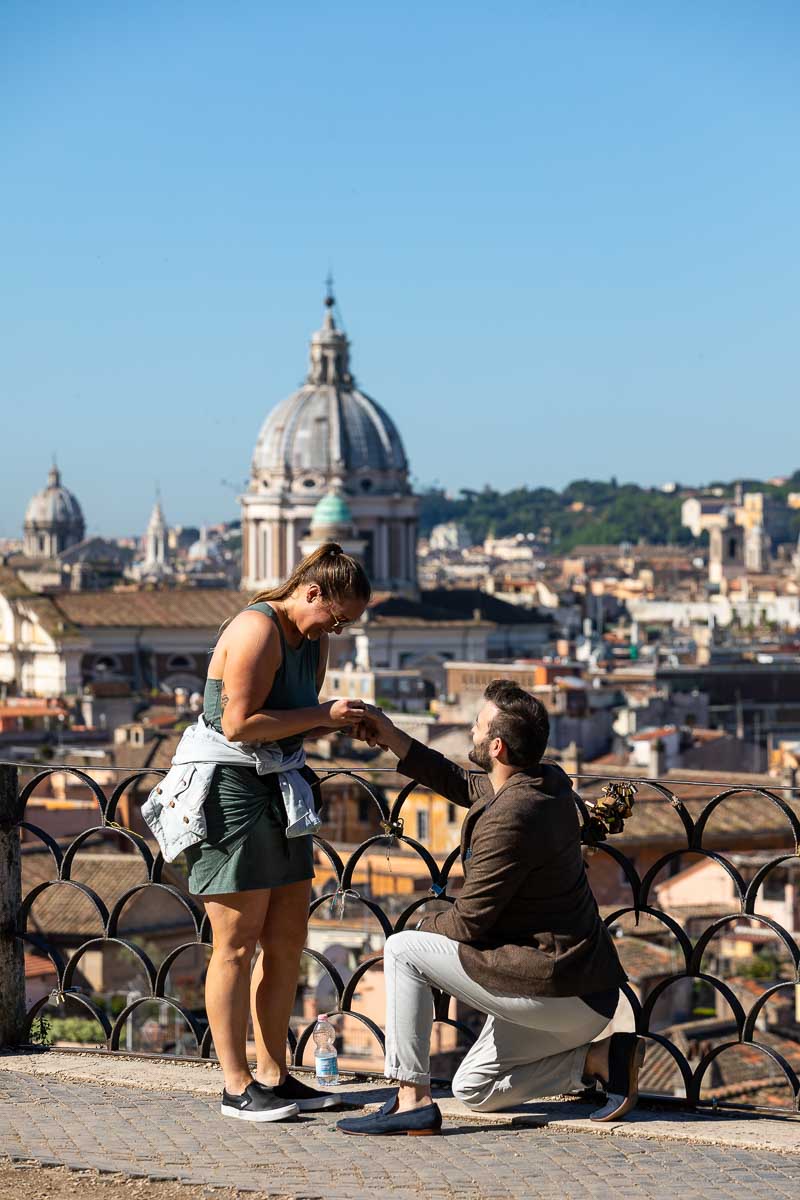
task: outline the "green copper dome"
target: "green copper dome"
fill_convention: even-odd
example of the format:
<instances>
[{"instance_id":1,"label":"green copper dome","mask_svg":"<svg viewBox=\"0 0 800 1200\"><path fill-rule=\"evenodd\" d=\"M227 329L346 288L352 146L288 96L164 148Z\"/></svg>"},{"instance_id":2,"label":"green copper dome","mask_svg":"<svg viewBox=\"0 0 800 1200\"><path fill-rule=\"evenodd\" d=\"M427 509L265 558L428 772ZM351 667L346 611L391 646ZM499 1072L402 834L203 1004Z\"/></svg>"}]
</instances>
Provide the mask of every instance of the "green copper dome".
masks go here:
<instances>
[{"instance_id":1,"label":"green copper dome","mask_svg":"<svg viewBox=\"0 0 800 1200\"><path fill-rule=\"evenodd\" d=\"M354 519L352 513L344 497L339 493L332 491L326 494L316 505L312 518L311 527L316 528L345 527L349 529L354 525Z\"/></svg>"}]
</instances>

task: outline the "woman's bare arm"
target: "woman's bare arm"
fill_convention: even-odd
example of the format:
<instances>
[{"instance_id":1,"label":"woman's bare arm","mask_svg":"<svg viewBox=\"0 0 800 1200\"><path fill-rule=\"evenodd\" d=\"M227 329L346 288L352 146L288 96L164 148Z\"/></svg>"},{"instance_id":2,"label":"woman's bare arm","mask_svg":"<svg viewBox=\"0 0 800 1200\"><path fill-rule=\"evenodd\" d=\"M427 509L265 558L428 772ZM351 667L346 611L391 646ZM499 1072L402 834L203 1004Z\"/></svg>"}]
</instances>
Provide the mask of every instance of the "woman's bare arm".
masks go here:
<instances>
[{"instance_id":1,"label":"woman's bare arm","mask_svg":"<svg viewBox=\"0 0 800 1200\"><path fill-rule=\"evenodd\" d=\"M221 700L223 733L230 741L269 742L304 733L315 727L337 728L352 724L364 715L364 705L357 701L334 700L318 705L292 710L263 710L263 701L270 691L281 660L281 639L275 624L261 614L244 612L237 617L225 633L225 658L222 676Z\"/></svg>"}]
</instances>

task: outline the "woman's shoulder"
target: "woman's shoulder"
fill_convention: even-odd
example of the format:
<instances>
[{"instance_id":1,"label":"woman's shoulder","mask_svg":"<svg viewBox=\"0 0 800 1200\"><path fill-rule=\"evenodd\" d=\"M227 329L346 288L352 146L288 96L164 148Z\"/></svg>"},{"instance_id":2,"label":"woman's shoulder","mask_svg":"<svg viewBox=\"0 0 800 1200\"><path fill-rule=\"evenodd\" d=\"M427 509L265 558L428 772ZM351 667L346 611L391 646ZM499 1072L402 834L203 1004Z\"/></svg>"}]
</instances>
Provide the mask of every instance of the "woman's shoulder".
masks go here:
<instances>
[{"instance_id":1,"label":"woman's shoulder","mask_svg":"<svg viewBox=\"0 0 800 1200\"><path fill-rule=\"evenodd\" d=\"M258 601L250 604L242 611L245 613L256 612L264 615L274 622L277 618L274 607L267 601Z\"/></svg>"},{"instance_id":2,"label":"woman's shoulder","mask_svg":"<svg viewBox=\"0 0 800 1200\"><path fill-rule=\"evenodd\" d=\"M225 631L225 640L228 646L250 645L254 648L273 646L280 648L281 642L280 631L276 619L255 606L250 606L237 614Z\"/></svg>"}]
</instances>

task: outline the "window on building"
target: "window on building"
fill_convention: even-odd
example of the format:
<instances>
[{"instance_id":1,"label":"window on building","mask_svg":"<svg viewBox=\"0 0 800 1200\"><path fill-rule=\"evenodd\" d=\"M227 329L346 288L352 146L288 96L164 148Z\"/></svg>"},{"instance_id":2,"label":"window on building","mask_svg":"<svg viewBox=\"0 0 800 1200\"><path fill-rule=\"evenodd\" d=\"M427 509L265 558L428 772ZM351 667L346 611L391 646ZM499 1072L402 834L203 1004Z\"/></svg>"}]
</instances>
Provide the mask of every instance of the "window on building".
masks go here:
<instances>
[{"instance_id":1,"label":"window on building","mask_svg":"<svg viewBox=\"0 0 800 1200\"><path fill-rule=\"evenodd\" d=\"M427 842L429 835L429 815L426 809L417 811L417 840L424 843Z\"/></svg>"},{"instance_id":2,"label":"window on building","mask_svg":"<svg viewBox=\"0 0 800 1200\"><path fill-rule=\"evenodd\" d=\"M453 803L448 801L447 810L447 817L448 823L453 824L457 822L457 806Z\"/></svg>"},{"instance_id":3,"label":"window on building","mask_svg":"<svg viewBox=\"0 0 800 1200\"><path fill-rule=\"evenodd\" d=\"M773 870L767 876L763 883L761 890L761 894L764 900L774 901L778 901L782 902L785 898L785 878L783 872L779 870Z\"/></svg>"},{"instance_id":4,"label":"window on building","mask_svg":"<svg viewBox=\"0 0 800 1200\"><path fill-rule=\"evenodd\" d=\"M167 667L169 671L194 670L196 666L195 660L193 656L185 654L175 654L170 656L167 662Z\"/></svg>"},{"instance_id":5,"label":"window on building","mask_svg":"<svg viewBox=\"0 0 800 1200\"><path fill-rule=\"evenodd\" d=\"M371 817L372 805L370 798L365 795L360 795L358 799L358 819L361 824L365 824L369 822Z\"/></svg>"},{"instance_id":6,"label":"window on building","mask_svg":"<svg viewBox=\"0 0 800 1200\"><path fill-rule=\"evenodd\" d=\"M122 663L118 656L111 654L103 654L95 657L92 665L92 669L95 674L103 675L113 672L120 672L122 668Z\"/></svg>"}]
</instances>

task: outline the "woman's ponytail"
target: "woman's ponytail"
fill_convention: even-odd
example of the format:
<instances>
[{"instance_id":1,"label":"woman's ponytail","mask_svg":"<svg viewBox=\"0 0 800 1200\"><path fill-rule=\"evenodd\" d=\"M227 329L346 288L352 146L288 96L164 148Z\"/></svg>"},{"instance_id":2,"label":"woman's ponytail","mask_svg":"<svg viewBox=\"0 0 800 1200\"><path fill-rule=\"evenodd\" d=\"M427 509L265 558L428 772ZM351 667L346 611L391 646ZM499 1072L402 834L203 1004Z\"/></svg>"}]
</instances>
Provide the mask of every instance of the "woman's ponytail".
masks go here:
<instances>
[{"instance_id":1,"label":"woman's ponytail","mask_svg":"<svg viewBox=\"0 0 800 1200\"><path fill-rule=\"evenodd\" d=\"M252 597L250 604L286 600L299 586L315 583L326 598L342 601L351 597L367 603L371 595L371 585L363 567L357 559L345 553L339 543L327 542L322 544L298 564L286 581L276 587L260 591Z\"/></svg>"}]
</instances>

